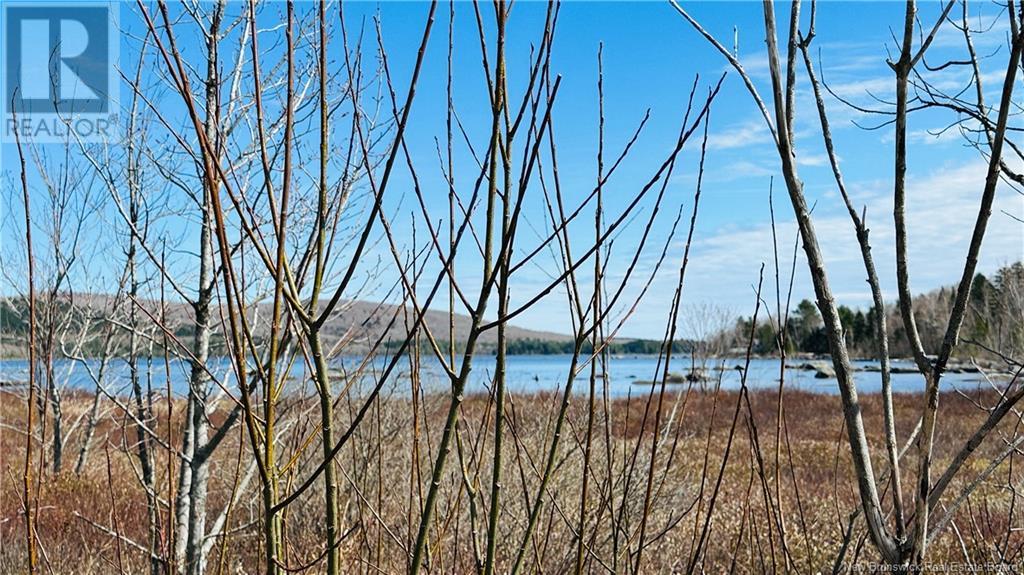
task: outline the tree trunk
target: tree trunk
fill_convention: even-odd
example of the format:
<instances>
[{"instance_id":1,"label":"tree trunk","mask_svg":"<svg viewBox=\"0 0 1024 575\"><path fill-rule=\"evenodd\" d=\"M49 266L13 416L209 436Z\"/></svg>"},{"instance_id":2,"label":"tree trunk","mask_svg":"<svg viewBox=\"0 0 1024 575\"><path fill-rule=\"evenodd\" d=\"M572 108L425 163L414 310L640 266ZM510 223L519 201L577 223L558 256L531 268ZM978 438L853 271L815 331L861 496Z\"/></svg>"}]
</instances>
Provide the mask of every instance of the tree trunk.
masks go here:
<instances>
[{"instance_id":1,"label":"tree trunk","mask_svg":"<svg viewBox=\"0 0 1024 575\"><path fill-rule=\"evenodd\" d=\"M178 519L176 549L180 572L195 575L205 574L206 564L205 541L209 469L208 444L209 426L207 416L209 396L207 388L209 381L206 365L208 359L211 333L210 320L210 306L213 294L213 253L210 208L211 195L219 192L215 177L207 177L202 208L202 224L200 240L200 263L198 296L194 305L195 327L192 353L194 357L190 375L183 449L191 458L187 466L183 463L179 478L176 515ZM217 143L220 121L218 55L219 30L224 7L223 1L216 3L212 11L210 28L207 39L207 75L205 85L206 115L204 128L208 142Z\"/></svg>"}]
</instances>

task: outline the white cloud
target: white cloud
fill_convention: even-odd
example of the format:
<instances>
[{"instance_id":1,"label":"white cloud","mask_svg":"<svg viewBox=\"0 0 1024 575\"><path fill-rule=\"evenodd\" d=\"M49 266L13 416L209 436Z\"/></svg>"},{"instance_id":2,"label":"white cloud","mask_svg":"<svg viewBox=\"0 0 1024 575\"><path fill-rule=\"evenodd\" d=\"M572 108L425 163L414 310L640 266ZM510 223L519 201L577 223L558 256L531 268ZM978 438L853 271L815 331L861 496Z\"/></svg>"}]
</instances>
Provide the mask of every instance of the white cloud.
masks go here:
<instances>
[{"instance_id":1,"label":"white cloud","mask_svg":"<svg viewBox=\"0 0 1024 575\"><path fill-rule=\"evenodd\" d=\"M907 132L907 138L910 143L918 143L928 145L932 145L956 143L963 143L960 131L955 128L935 132L930 130L911 130Z\"/></svg>"},{"instance_id":2,"label":"white cloud","mask_svg":"<svg viewBox=\"0 0 1024 575\"><path fill-rule=\"evenodd\" d=\"M769 129L762 120L751 120L743 123L732 125L724 129L716 130L708 135L707 148L713 150L734 149L749 146L755 144L763 144L771 141L771 135Z\"/></svg>"},{"instance_id":3,"label":"white cloud","mask_svg":"<svg viewBox=\"0 0 1024 575\"><path fill-rule=\"evenodd\" d=\"M723 169L716 167L705 172L705 180L710 183L722 184L752 178L760 178L765 179L778 173L777 167L769 161L765 162L760 162L749 160L739 159L741 160L730 161L726 163Z\"/></svg>"},{"instance_id":4,"label":"white cloud","mask_svg":"<svg viewBox=\"0 0 1024 575\"><path fill-rule=\"evenodd\" d=\"M884 98L895 90L895 80L890 76L871 77L851 79L834 83L828 82L828 88L831 93L844 99L851 100L867 97L872 99L877 98Z\"/></svg>"},{"instance_id":5,"label":"white cloud","mask_svg":"<svg viewBox=\"0 0 1024 575\"><path fill-rule=\"evenodd\" d=\"M994 48L998 46L1005 46L1010 29L1005 10L1000 7L993 6L987 13L983 13L987 6L979 4L972 7L972 12L969 16L968 20L972 33L971 38L976 50L980 48ZM965 48L965 39L963 33L958 29L948 24L944 24L934 38L931 48ZM962 14L960 6L956 6L950 16L958 21L958 25ZM929 26L935 21L933 17Z\"/></svg>"},{"instance_id":6,"label":"white cloud","mask_svg":"<svg viewBox=\"0 0 1024 575\"><path fill-rule=\"evenodd\" d=\"M797 164L801 166L808 166L813 167L824 166L828 164L828 157L824 154L804 154L797 156Z\"/></svg>"},{"instance_id":7,"label":"white cloud","mask_svg":"<svg viewBox=\"0 0 1024 575\"><path fill-rule=\"evenodd\" d=\"M986 167L980 159L959 165L939 167L928 172L912 171L908 177L907 197L908 253L911 271L911 288L918 293L958 282L977 216ZM762 262L766 265L766 289L774 290L773 267L773 239L766 208L763 220L752 225L723 227L695 241L688 301L715 301L742 307L743 302L753 302L750 287L757 279L757 270ZM871 302L862 260L851 222L837 196L826 205L820 204L814 222L820 246L825 257L832 288L841 304L863 306ZM986 274L1001 266L1024 258L1024 225L1009 216L1024 217L1024 196L1004 186L999 189L979 260L979 270ZM887 184L877 193L858 196L855 201L866 203L873 254L884 292L891 298L895 292L895 237L892 220L892 201L890 189ZM776 206L778 251L783 275L787 277L797 231L794 219L782 217L792 212L784 195L776 195ZM813 297L802 248L798 256L794 298Z\"/></svg>"}]
</instances>

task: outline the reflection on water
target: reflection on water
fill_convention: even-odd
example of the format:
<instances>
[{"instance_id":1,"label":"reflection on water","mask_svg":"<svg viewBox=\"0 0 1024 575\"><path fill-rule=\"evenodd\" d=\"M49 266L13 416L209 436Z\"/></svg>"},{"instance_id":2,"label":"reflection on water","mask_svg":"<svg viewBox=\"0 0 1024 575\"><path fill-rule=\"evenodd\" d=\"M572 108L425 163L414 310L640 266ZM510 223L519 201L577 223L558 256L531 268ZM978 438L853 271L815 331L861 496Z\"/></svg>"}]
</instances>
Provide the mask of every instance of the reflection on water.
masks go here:
<instances>
[{"instance_id":1,"label":"reflection on water","mask_svg":"<svg viewBox=\"0 0 1024 575\"><path fill-rule=\"evenodd\" d=\"M560 391L565 387L571 358L568 354L542 356L509 356L507 364L507 389L514 393L529 393L541 391ZM661 372L656 356L612 357L607 370L608 395L616 397L646 393L650 387L642 382L655 380ZM387 364L387 358L380 357L363 365L362 378L354 377L363 358L336 358L331 365L337 381L351 381L353 390L368 390ZM704 363L709 380L700 385L714 387L720 376L723 389L737 389L740 384L742 358L709 359ZM70 388L93 389L93 379L89 374L98 372L99 360L91 360L87 366L66 360L55 362L55 377ZM838 392L835 378L817 379L813 370L786 368L786 388L833 394ZM752 388L778 388L779 359L752 359L747 383ZM450 384L440 364L425 354L421 361L420 384L426 392L447 392ZM473 359L473 374L465 393L485 393L492 383L495 357L481 354ZM123 360L115 360L108 365L104 378L107 391L113 394L126 394L130 388L127 365ZM141 360L140 369L143 386L148 382L156 390L167 389L167 373L162 359L155 359L151 365ZM402 393L410 387L408 360L401 358L385 384L387 393ZM0 381L5 383L27 381L27 360L1 360L0 365ZM969 389L987 385L979 374L951 373L943 377L943 389ZM181 360L170 360L170 382L173 393L183 394L187 391L189 363ZM915 373L894 373L891 378L894 392L915 392L923 389L923 378ZM235 389L228 359L218 358L210 361L209 370L229 389ZM859 370L855 375L859 390L863 393L878 392L881 385L880 373ZM297 361L291 372L293 390L312 393L305 366ZM573 393L586 394L589 388L589 366L583 366L574 382ZM670 371L683 374L691 370L692 359L677 357L672 360ZM869 361L854 361L855 367L869 368L877 365ZM668 384L668 389L686 389L687 383ZM894 367L913 367L909 362L895 361ZM598 379L597 388L602 391L605 381Z\"/></svg>"}]
</instances>

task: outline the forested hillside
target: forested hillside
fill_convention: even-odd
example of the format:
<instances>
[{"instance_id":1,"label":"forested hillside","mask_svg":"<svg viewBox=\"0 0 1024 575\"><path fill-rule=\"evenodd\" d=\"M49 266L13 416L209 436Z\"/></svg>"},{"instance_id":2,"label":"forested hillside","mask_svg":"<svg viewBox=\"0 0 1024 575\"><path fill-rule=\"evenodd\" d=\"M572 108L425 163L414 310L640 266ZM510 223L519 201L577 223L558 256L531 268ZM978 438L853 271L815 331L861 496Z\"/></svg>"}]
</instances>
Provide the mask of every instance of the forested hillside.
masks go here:
<instances>
[{"instance_id":1,"label":"forested hillside","mask_svg":"<svg viewBox=\"0 0 1024 575\"><path fill-rule=\"evenodd\" d=\"M958 354L986 356L1022 349L1024 344L1024 265L1019 262L1001 268L989 276L979 273L975 275L961 337L967 345L957 349ZM945 287L916 296L913 301L919 332L926 352L935 353L941 345L950 308L956 295L954 287ZM825 354L830 351L821 316L816 305L806 299L801 301L791 310L787 324L786 351ZM863 310L840 305L839 312L847 343L852 353L862 357L874 357L876 353L875 327L877 310L873 307ZM911 357L911 352L898 308L893 302L885 307L889 336L889 349L893 357ZM758 354L772 354L778 352L774 324L759 320L754 347ZM741 338L750 332L750 317L742 317L725 337Z\"/></svg>"}]
</instances>

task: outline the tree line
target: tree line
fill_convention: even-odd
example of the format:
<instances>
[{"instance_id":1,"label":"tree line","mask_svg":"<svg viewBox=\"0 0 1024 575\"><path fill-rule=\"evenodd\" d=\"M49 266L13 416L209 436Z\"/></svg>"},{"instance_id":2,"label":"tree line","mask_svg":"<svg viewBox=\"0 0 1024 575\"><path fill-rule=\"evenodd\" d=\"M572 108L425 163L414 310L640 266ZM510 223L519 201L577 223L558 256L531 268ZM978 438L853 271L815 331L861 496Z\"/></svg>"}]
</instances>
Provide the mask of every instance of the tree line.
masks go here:
<instances>
[{"instance_id":1,"label":"tree line","mask_svg":"<svg viewBox=\"0 0 1024 575\"><path fill-rule=\"evenodd\" d=\"M1002 27L969 26L967 3L951 0L925 19L908 0L890 61L895 98L879 102L893 136L893 228L897 270L898 304L884 304L865 220L847 193L812 52L817 3L793 2L781 27L772 0L762 4L767 67L753 80L730 49L673 0L662 8L716 49L743 81L774 144L816 296L783 314L776 248L775 306L762 299L763 267L751 317L740 322L732 337L685 338L684 287L700 210L711 116L726 77L694 78L669 139L635 153L651 115L636 118L634 131L606 138L602 47L597 46L592 94L593 178L564 177L558 162L587 133L564 121L555 38L561 3L538 5L533 27L508 31L512 3L406 5L416 46L397 67L378 15L355 23L350 3L138 2L130 8L136 34L124 35L124 106L118 141L91 145L71 138L49 150L15 138L11 201L18 241L3 242L2 277L20 297L3 328L25 332L28 384L11 390L3 428L17 469L15 502L0 568L33 574L80 569L50 562L100 558L106 571L199 575L216 572L473 572L706 572L725 556L742 571L814 571L826 555L814 552L804 510L786 422L784 361L775 396L753 397L743 369L737 393L714 393L707 422L686 408L697 394L666 392L674 364L669 353L651 384L624 403L611 400L604 366L613 352L740 350L748 367L753 353L829 350L839 392L831 419L842 418L843 470L856 503L834 490L838 532L828 541L829 564L864 559L902 567L928 564L936 541L986 520L987 537L1020 544L1016 517L959 519L993 490L1014 510L1021 473L994 471L1020 455L1019 380L1001 383L978 412L984 421L965 431L939 410L939 388L950 357L980 349L1012 356L1020 351L1020 265L982 281L976 269L998 185L1024 185L1016 84L1024 45L1024 15L1014 1L994 6ZM957 288L911 297L907 242L907 116L923 108L946 112L987 166ZM839 196L850 213L849 241L859 246L876 314L837 305L799 170L807 139L794 137L805 116L818 125ZM559 389L532 409L506 389L506 356L531 349L569 351ZM615 341L662 271L675 280L659 343ZM570 344L516 343L507 330L547 297L565 299ZM398 303L374 316L390 327L368 343L330 323L370 291ZM925 391L900 405L920 423L898 428L889 372L890 355L912 355ZM864 417L850 354L877 356L881 372L880 416ZM54 360L63 355L81 364L94 384L82 410ZM54 507L104 540L86 553L70 553L77 540L54 524ZM940 29L963 41L963 59L924 62L924 55ZM467 394L476 355L493 352L496 358L484 400ZM425 393L420 378L422 361L439 365L445 385L440 393ZM59 498L71 473L95 489L77 504ZM966 87L948 94L932 73L949 68L965 71ZM186 364L189 389L183 398L170 390L172 358ZM444 115L444 132L410 140L425 114ZM987 34L1007 48L979 59L972 38ZM115 294L79 314L73 299L97 291ZM456 53L482 67L478 79L452 71ZM981 64L999 67L1000 90L984 90ZM529 58L507 55L505 45L533 39ZM729 479L745 484L745 496L726 497L720 488ZM450 322L438 327L425 319L430 309L446 309ZM426 109L418 90L446 102L443 111ZM182 325L167 302L181 302L192 311ZM113 359L129 365L127 377L104 371ZM615 241L631 225L642 230L635 243ZM226 373L213 368L212 355L230 356ZM470 42L455 32L456 18L470 29ZM136 505L117 514L116 504L132 497ZM469 115L467 101L490 107ZM410 147L431 139L429 154ZM763 397L777 402L766 419ZM357 356L355 367L334 360Z\"/></svg>"},{"instance_id":2,"label":"tree line","mask_svg":"<svg viewBox=\"0 0 1024 575\"><path fill-rule=\"evenodd\" d=\"M969 345L957 349L957 355L996 358L997 350L1020 349L1024 343L1024 263L1018 262L1000 268L989 277L979 272L975 274L961 335ZM811 301L803 298L792 310L786 322L786 352L825 355L831 351L819 308ZM853 355L865 358L876 357L878 308L872 305L865 310L839 305L837 310L846 344ZM939 325L956 295L956 287L945 286L913 298L922 342L927 350L937 350L941 344L942 334ZM774 355L779 353L777 329L772 320L761 320L753 327L750 317L740 317L723 336L735 342L753 329L755 334L754 349L757 354ZM913 353L905 329L900 322L898 305L894 303L883 307L887 323L892 326L887 338L890 352L897 357L911 357Z\"/></svg>"}]
</instances>

